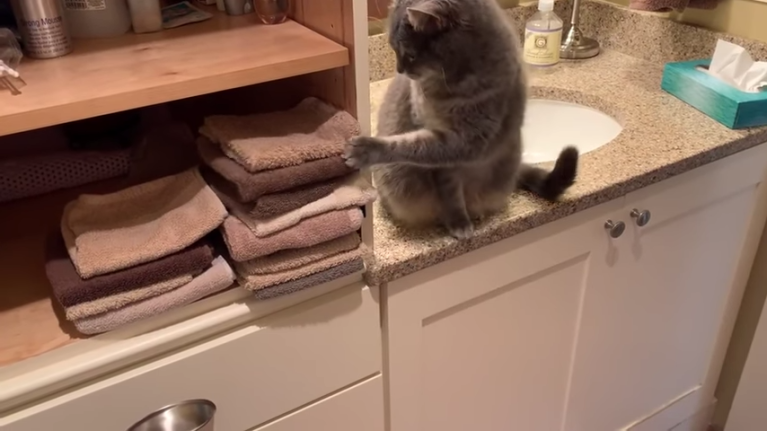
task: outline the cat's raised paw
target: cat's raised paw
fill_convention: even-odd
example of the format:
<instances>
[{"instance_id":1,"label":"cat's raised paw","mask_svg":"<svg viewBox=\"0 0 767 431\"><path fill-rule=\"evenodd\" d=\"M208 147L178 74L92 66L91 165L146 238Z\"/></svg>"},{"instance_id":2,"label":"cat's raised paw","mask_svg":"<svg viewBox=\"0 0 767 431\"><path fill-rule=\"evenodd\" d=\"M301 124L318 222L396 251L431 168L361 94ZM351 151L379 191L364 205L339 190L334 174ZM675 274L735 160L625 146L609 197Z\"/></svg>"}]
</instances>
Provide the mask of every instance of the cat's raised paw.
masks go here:
<instances>
[{"instance_id":1,"label":"cat's raised paw","mask_svg":"<svg viewBox=\"0 0 767 431\"><path fill-rule=\"evenodd\" d=\"M344 153L344 157L348 166L357 169L363 169L383 162L385 146L381 140L373 137L368 137L360 136L352 139L347 142Z\"/></svg>"}]
</instances>

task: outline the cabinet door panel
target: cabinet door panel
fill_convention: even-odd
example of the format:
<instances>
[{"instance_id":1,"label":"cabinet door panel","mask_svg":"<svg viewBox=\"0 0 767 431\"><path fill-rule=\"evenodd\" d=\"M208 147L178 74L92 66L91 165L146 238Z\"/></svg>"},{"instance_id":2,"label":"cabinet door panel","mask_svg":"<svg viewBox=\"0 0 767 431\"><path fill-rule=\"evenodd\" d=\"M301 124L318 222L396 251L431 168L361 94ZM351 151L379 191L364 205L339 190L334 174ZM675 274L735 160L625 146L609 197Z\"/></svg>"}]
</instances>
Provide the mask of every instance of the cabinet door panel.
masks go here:
<instances>
[{"instance_id":1,"label":"cabinet door panel","mask_svg":"<svg viewBox=\"0 0 767 431\"><path fill-rule=\"evenodd\" d=\"M601 260L606 235L601 224L612 203L591 213L585 224L568 223L566 229L550 225L546 231L533 231L485 248L405 278L388 286L386 331L392 431L429 431L502 430L551 431L562 430L566 399L582 297L591 266Z\"/></svg>"},{"instance_id":2,"label":"cabinet door panel","mask_svg":"<svg viewBox=\"0 0 767 431\"><path fill-rule=\"evenodd\" d=\"M724 196L718 193L715 200L693 207L691 203L705 194L687 183L641 202L652 210L654 218L644 228L632 227L621 245L621 261L612 269L602 268L592 274L585 297L566 426L568 431L612 431L627 427L661 409L703 384L749 219L755 202L757 186L753 183L743 185ZM676 424L674 420L692 415L696 406L678 403L677 408L691 410L668 415L670 423L664 430ZM676 203L687 201L686 211ZM628 200L627 213L633 205Z\"/></svg>"}]
</instances>

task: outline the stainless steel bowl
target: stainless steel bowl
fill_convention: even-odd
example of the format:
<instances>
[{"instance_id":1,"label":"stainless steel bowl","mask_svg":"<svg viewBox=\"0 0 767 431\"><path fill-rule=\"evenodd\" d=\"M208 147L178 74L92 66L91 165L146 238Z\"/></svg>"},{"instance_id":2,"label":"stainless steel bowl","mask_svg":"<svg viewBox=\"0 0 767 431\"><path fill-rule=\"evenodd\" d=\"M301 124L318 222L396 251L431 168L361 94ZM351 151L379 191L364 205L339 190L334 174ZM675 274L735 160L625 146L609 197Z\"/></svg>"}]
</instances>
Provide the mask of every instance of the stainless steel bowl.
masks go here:
<instances>
[{"instance_id":1,"label":"stainless steel bowl","mask_svg":"<svg viewBox=\"0 0 767 431\"><path fill-rule=\"evenodd\" d=\"M214 431L214 418L216 410L215 404L207 400L197 399L199 400L189 400L164 407L150 414L129 428L128 431Z\"/></svg>"}]
</instances>

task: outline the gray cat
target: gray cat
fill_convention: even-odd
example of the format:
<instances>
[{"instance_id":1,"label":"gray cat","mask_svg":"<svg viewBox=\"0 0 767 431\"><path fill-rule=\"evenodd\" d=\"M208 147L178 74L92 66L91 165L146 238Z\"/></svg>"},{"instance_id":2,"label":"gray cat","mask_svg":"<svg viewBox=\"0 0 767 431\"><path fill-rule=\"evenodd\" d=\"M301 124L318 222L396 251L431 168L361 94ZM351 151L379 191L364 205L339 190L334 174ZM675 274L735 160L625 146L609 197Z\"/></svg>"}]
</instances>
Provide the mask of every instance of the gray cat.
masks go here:
<instances>
[{"instance_id":1,"label":"gray cat","mask_svg":"<svg viewBox=\"0 0 767 431\"><path fill-rule=\"evenodd\" d=\"M395 0L390 17L389 41L396 54L398 73L388 90L379 113L378 137L357 137L349 142L346 149L347 165L358 168L371 167L383 206L394 218L407 225L443 224L452 236L461 239L471 237L474 229L473 221L503 209L517 186L550 200L558 198L575 181L578 158L577 149L564 148L551 172L521 163L522 144L521 133L526 102L526 84L517 34L510 26L495 0Z\"/></svg>"}]
</instances>

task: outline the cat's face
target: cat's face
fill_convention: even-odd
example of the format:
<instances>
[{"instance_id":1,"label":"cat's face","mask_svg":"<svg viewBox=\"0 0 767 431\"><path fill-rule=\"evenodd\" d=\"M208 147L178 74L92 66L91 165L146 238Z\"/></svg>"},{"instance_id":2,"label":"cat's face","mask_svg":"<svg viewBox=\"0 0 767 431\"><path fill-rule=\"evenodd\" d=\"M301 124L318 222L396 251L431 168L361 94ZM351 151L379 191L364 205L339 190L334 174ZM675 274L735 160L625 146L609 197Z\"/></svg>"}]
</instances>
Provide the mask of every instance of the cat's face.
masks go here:
<instances>
[{"instance_id":1,"label":"cat's face","mask_svg":"<svg viewBox=\"0 0 767 431\"><path fill-rule=\"evenodd\" d=\"M455 61L459 61L465 44L463 35L467 27L467 14L461 15L463 6L473 1L461 0L395 0L390 17L389 41L396 55L398 73L405 74L413 79L423 78L432 75L445 74L445 68Z\"/></svg>"}]
</instances>

